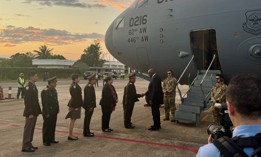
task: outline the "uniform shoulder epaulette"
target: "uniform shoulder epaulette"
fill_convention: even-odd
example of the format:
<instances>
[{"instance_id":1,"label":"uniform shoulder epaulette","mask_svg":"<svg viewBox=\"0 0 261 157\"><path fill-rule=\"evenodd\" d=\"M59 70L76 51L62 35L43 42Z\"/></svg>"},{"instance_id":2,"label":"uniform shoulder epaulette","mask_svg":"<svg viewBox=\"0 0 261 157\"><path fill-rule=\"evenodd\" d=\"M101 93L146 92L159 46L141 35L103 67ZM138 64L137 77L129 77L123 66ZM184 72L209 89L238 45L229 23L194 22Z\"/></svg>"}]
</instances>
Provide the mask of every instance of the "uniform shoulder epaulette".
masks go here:
<instances>
[{"instance_id":1,"label":"uniform shoulder epaulette","mask_svg":"<svg viewBox=\"0 0 261 157\"><path fill-rule=\"evenodd\" d=\"M76 88L76 83L74 81L71 85L71 87Z\"/></svg>"}]
</instances>

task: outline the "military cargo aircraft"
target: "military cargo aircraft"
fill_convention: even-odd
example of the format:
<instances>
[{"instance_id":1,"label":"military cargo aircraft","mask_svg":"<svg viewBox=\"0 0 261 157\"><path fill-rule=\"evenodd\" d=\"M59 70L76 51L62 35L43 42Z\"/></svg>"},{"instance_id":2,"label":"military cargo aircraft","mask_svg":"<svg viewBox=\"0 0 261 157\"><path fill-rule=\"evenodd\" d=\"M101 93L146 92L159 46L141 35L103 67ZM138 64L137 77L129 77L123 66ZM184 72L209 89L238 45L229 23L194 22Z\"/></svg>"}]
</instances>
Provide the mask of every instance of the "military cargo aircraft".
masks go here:
<instances>
[{"instance_id":1,"label":"military cargo aircraft","mask_svg":"<svg viewBox=\"0 0 261 157\"><path fill-rule=\"evenodd\" d=\"M223 0L219 1L213 0L136 0L133 4L115 19L106 32L106 47L113 56L125 64L135 69L142 71L146 71L151 67L155 69L161 76L165 76L166 70L173 69L177 77L181 75L192 57L194 57L185 74L190 74L192 78L197 75L198 70L206 70L213 59L212 65L210 67L211 70L220 70L227 81L234 75L243 72L252 73L261 76L261 0L255 0L250 1L240 0L233 0L229 1Z\"/></svg>"},{"instance_id":2,"label":"military cargo aircraft","mask_svg":"<svg viewBox=\"0 0 261 157\"><path fill-rule=\"evenodd\" d=\"M192 100L186 100L183 104L194 106L197 104L204 104L198 108L192 107L184 110L196 110L196 114L193 113L193 120L201 112L201 108L206 106L206 103L209 98L209 89L214 83L212 76L217 73L222 73L226 82L233 76L239 73L251 73L261 78L261 0L255 0L248 1L244 0L171 0L136 0L133 4L117 17L108 28L105 39L107 50L117 59L128 66L143 72L147 71L150 68L154 68L162 78L166 76L166 72L169 68L173 70L180 83L184 83L192 85L186 96ZM200 97L199 101L194 100Z\"/></svg>"}]
</instances>

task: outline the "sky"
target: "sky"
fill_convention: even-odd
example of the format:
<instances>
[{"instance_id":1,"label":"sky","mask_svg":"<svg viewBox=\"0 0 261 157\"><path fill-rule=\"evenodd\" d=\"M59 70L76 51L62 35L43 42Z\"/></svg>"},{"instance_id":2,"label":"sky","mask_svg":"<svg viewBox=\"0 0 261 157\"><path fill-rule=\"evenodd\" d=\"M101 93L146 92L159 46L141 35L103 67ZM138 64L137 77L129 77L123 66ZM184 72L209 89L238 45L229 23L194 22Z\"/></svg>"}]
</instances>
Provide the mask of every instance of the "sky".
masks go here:
<instances>
[{"instance_id":1,"label":"sky","mask_svg":"<svg viewBox=\"0 0 261 157\"><path fill-rule=\"evenodd\" d=\"M17 53L33 52L33 51L38 49L41 45L47 45L49 49L53 49L52 53L63 55L66 59L73 60L79 59L84 49L91 45L95 40L99 40L103 52L102 57L106 59L110 59L112 58L105 46L104 39L106 31L109 26L117 16L129 6L134 0L0 0L0 57L9 57Z\"/></svg>"}]
</instances>

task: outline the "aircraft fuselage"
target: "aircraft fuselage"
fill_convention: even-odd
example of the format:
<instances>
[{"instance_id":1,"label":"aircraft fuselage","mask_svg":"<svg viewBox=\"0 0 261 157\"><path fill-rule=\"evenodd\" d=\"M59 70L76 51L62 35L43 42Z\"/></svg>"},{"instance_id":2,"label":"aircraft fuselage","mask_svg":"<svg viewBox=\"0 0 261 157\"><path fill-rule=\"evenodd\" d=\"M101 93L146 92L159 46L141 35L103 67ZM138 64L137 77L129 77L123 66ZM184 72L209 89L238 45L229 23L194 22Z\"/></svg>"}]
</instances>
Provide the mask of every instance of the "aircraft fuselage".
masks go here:
<instances>
[{"instance_id":1,"label":"aircraft fuselage","mask_svg":"<svg viewBox=\"0 0 261 157\"><path fill-rule=\"evenodd\" d=\"M196 76L198 70L206 70L212 59L215 53L216 58L210 68L214 70L220 70L227 81L234 75L240 73L250 73L261 77L261 0L256 0L248 1L242 0L222 1L206 0L141 0L136 2L116 18L106 32L106 47L113 56L120 61L130 67L145 72L150 68L154 68L160 76L165 77L167 70L172 69L178 79L194 54L194 58L181 81L186 84L187 76Z\"/></svg>"}]
</instances>

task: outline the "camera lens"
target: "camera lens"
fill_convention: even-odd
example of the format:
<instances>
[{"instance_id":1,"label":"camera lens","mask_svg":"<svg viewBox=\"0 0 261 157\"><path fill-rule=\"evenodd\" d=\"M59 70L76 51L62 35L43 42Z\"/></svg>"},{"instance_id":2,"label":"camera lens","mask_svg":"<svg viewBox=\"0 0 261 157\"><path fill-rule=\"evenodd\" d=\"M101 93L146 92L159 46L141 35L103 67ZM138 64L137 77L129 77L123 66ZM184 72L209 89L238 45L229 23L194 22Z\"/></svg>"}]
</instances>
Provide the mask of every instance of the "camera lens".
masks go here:
<instances>
[{"instance_id":1,"label":"camera lens","mask_svg":"<svg viewBox=\"0 0 261 157\"><path fill-rule=\"evenodd\" d=\"M223 127L220 125L214 124L210 124L207 129L207 131L208 135L212 135L216 133L218 131L222 130Z\"/></svg>"}]
</instances>

